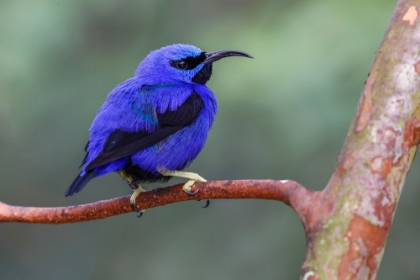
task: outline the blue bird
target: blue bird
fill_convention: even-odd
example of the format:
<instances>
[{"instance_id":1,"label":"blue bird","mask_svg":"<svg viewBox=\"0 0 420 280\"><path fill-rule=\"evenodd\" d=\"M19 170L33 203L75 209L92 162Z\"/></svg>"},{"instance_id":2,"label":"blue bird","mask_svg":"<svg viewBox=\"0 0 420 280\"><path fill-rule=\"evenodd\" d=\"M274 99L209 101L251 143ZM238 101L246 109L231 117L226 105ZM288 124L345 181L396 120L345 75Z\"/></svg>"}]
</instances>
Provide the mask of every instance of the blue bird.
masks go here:
<instances>
[{"instance_id":1,"label":"blue bird","mask_svg":"<svg viewBox=\"0 0 420 280\"><path fill-rule=\"evenodd\" d=\"M117 85L110 93L94 119L90 127L90 138L85 148L86 154L81 164L82 170L68 189L64 196L69 196L82 190L91 179L112 172L118 172L134 191L130 199L130 203L134 211L138 211L135 207L135 201L138 195L145 190L139 184L146 182L166 182L172 177L180 177L188 179L182 190L191 195L194 182L207 182L204 178L195 173L182 171L194 160L203 148L217 112L217 102L213 93L206 85L212 74L212 63L225 57L234 56L253 57L245 52L228 50L207 53L192 45L174 44L151 52L139 65L133 77Z\"/></svg>"}]
</instances>

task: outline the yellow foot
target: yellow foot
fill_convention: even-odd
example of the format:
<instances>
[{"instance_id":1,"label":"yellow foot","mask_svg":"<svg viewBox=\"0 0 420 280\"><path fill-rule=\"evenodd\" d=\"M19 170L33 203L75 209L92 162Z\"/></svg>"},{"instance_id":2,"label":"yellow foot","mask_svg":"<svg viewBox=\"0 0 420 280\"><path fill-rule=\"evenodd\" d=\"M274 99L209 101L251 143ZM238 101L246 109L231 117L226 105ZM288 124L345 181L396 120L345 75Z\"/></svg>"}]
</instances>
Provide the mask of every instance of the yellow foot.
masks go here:
<instances>
[{"instance_id":1,"label":"yellow foot","mask_svg":"<svg viewBox=\"0 0 420 280\"><path fill-rule=\"evenodd\" d=\"M137 210L136 205L135 207L136 199L140 193L145 192L145 191L139 184L138 187L134 189L133 193L130 198L130 203L131 207L134 212L139 212L139 218L142 215L145 210Z\"/></svg>"},{"instance_id":2,"label":"yellow foot","mask_svg":"<svg viewBox=\"0 0 420 280\"><path fill-rule=\"evenodd\" d=\"M193 195L197 193L198 189L194 192L192 192L192 188L195 183L198 182L206 182L208 181L196 173L191 172L179 171L174 170L176 171L167 170L163 168L159 168L158 171L160 173L164 176L168 176L184 178L190 179L184 184L183 189L187 194Z\"/></svg>"}]
</instances>

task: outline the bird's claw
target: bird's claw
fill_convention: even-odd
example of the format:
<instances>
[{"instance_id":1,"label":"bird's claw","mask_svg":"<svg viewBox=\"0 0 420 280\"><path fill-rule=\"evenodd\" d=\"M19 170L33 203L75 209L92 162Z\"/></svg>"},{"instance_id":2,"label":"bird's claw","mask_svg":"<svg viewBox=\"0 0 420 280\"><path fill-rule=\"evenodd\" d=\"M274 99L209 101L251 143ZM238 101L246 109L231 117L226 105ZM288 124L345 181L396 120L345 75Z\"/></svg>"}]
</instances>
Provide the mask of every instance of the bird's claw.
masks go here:
<instances>
[{"instance_id":1,"label":"bird's claw","mask_svg":"<svg viewBox=\"0 0 420 280\"><path fill-rule=\"evenodd\" d=\"M201 188L195 187L197 188L193 191L189 191L184 189L184 192L188 195L192 196L196 194L197 194L200 189Z\"/></svg>"},{"instance_id":2,"label":"bird's claw","mask_svg":"<svg viewBox=\"0 0 420 280\"><path fill-rule=\"evenodd\" d=\"M135 205L135 199L134 202L131 198L130 201L130 205L134 213L135 212L139 212L141 211L137 209Z\"/></svg>"},{"instance_id":3,"label":"bird's claw","mask_svg":"<svg viewBox=\"0 0 420 280\"><path fill-rule=\"evenodd\" d=\"M130 200L130 204L133 211L134 212L139 213L135 216L137 216L137 218L141 218L143 215L145 211L146 210L138 210L135 205L135 203Z\"/></svg>"},{"instance_id":4,"label":"bird's claw","mask_svg":"<svg viewBox=\"0 0 420 280\"><path fill-rule=\"evenodd\" d=\"M210 200L207 199L206 202L207 203L203 206L201 206L203 209L208 207L210 204ZM196 200L199 201L201 201L201 199Z\"/></svg>"},{"instance_id":5,"label":"bird's claw","mask_svg":"<svg viewBox=\"0 0 420 280\"><path fill-rule=\"evenodd\" d=\"M196 181L192 179L191 179L185 183L183 187L184 192L189 195L194 195L198 193L199 189L199 187L195 187L197 188L193 191L192 192L192 187L193 187Z\"/></svg>"},{"instance_id":6,"label":"bird's claw","mask_svg":"<svg viewBox=\"0 0 420 280\"><path fill-rule=\"evenodd\" d=\"M203 209L207 208L210 204L210 200L206 200L206 204L203 206L202 207Z\"/></svg>"},{"instance_id":7,"label":"bird's claw","mask_svg":"<svg viewBox=\"0 0 420 280\"><path fill-rule=\"evenodd\" d=\"M136 199L139 195L141 193L145 191L141 186L137 185L136 184L137 188L133 188L134 191L130 198L130 204L133 211L134 212L140 212L145 210L138 210L136 207ZM130 184L129 183L130 187L134 187L132 186L134 185Z\"/></svg>"}]
</instances>

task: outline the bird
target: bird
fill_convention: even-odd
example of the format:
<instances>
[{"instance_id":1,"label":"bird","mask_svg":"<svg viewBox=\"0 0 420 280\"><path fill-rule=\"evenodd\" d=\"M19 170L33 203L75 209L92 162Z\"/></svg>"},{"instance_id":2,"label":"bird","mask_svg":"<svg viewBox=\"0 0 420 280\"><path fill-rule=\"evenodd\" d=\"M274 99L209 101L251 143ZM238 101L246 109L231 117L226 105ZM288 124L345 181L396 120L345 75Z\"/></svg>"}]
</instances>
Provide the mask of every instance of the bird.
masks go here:
<instances>
[{"instance_id":1,"label":"bird","mask_svg":"<svg viewBox=\"0 0 420 280\"><path fill-rule=\"evenodd\" d=\"M139 64L132 77L117 85L108 95L105 101L98 111L89 129L90 137L85 147L86 154L79 167L81 171L67 190L65 196L70 196L82 190L91 179L113 172L119 173L133 190L129 201L134 212L142 212L135 207L135 200L141 192L145 191L140 184L155 182L166 182L173 177L187 178L187 182L183 185L183 189L187 194L194 195L192 186L197 182L207 182L204 178L196 173L183 171L198 155L203 148L217 113L218 105L215 95L206 84L212 75L213 63L223 58L235 56L254 58L247 53L235 50L224 50L213 52L205 52L196 46L184 44L173 44L150 52Z\"/></svg>"}]
</instances>

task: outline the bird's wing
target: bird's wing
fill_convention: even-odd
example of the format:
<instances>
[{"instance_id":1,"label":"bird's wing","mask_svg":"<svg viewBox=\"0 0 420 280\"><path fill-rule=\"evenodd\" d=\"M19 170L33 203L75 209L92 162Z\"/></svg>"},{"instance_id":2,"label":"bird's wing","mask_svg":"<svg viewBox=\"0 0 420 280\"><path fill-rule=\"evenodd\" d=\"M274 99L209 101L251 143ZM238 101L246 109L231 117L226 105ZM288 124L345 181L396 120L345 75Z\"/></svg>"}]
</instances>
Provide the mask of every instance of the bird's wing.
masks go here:
<instances>
[{"instance_id":1,"label":"bird's wing","mask_svg":"<svg viewBox=\"0 0 420 280\"><path fill-rule=\"evenodd\" d=\"M86 153L85 156L82 161L80 165L79 166L80 169L86 162L89 154L88 151L88 149L90 141L88 141L86 145L84 150L85 150Z\"/></svg>"},{"instance_id":2,"label":"bird's wing","mask_svg":"<svg viewBox=\"0 0 420 280\"><path fill-rule=\"evenodd\" d=\"M157 117L159 124L159 128L157 131L149 133L145 130L141 130L136 132L127 132L119 130L112 133L107 139L102 150L94 160L93 160L86 166L85 171L93 170L94 168L114 161L131 155L147 147L157 143L162 140L178 131L184 127L189 125L195 121L204 105L203 101L199 95L194 91L186 100L185 102L174 111L167 110L167 111L161 114L157 113Z\"/></svg>"}]
</instances>

